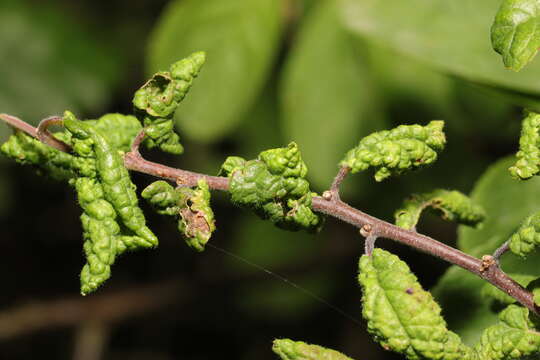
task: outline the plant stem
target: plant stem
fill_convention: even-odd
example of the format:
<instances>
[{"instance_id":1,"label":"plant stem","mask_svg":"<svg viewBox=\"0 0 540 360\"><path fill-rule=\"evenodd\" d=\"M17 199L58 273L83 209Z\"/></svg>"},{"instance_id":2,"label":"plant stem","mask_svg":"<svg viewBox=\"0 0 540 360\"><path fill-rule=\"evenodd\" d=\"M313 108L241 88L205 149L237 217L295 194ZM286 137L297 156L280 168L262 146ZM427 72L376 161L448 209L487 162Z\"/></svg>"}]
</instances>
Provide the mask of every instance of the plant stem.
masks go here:
<instances>
[{"instance_id":1,"label":"plant stem","mask_svg":"<svg viewBox=\"0 0 540 360\"><path fill-rule=\"evenodd\" d=\"M452 264L459 266L484 279L514 298L520 303L539 316L540 312L533 301L533 295L503 272L495 261L487 266L482 260L469 255L427 236L401 228L385 221L371 216L355 208L340 200L338 196L327 197L315 196L312 200L312 209L316 211L341 220L360 229L365 226L369 226L374 236L388 238L442 259ZM124 164L127 169L176 182L179 186L196 186L198 179L205 179L211 189L225 191L229 190L229 179L224 177L212 176L174 168L146 160L140 154L139 147L145 135L143 130L135 139L130 152L124 155ZM15 128L20 129L37 139L37 130L20 119L0 113L0 118ZM332 186L334 196L337 192L337 188L348 172L342 168L336 177Z\"/></svg>"}]
</instances>

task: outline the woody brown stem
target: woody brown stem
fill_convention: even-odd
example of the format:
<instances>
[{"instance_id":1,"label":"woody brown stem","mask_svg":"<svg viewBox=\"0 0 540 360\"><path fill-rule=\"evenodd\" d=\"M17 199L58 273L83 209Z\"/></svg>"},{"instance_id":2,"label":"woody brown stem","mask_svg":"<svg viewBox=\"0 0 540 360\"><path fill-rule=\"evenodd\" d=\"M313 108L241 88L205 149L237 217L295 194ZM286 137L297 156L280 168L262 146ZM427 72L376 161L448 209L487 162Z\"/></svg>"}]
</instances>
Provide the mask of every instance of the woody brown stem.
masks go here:
<instances>
[{"instance_id":1,"label":"woody brown stem","mask_svg":"<svg viewBox=\"0 0 540 360\"><path fill-rule=\"evenodd\" d=\"M534 313L539 314L539 310L534 303L532 294L521 286L501 270L496 261L488 263L422 234L401 228L365 213L352 207L335 196L315 196L312 200L312 209L316 211L341 220L360 229L367 225L376 230L376 236L391 239L442 259L467 270L486 280L515 299ZM183 186L196 186L198 179L205 179L211 189L225 191L229 190L229 178L214 176L173 168L146 160L141 155L138 149L144 137L144 131L137 136L131 151L124 156L124 164L127 169L157 177L167 179ZM14 127L24 131L30 135L37 138L37 131L30 125L19 119L0 113L0 119L4 120ZM347 173L342 167L332 186L331 191L335 191Z\"/></svg>"}]
</instances>

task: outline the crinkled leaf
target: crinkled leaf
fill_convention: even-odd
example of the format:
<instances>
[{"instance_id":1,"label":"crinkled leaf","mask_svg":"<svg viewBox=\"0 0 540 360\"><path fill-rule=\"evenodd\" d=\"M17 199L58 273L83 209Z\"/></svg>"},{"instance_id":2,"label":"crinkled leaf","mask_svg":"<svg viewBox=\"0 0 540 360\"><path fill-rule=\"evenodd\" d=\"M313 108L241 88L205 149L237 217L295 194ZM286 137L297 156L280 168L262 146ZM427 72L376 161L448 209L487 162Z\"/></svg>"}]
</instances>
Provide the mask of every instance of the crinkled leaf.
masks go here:
<instances>
[{"instance_id":1,"label":"crinkled leaf","mask_svg":"<svg viewBox=\"0 0 540 360\"><path fill-rule=\"evenodd\" d=\"M210 192L207 182L202 178L198 183L197 187L193 189L187 188L178 188L180 199L178 229L183 235L188 245L198 251L203 251L206 244L215 230L215 224L214 215L210 203Z\"/></svg>"},{"instance_id":2,"label":"crinkled leaf","mask_svg":"<svg viewBox=\"0 0 540 360\"><path fill-rule=\"evenodd\" d=\"M422 212L427 207L431 207L441 213L443 219L471 226L479 225L485 219L485 212L481 207L472 202L470 198L460 192L439 189L432 192L423 194L415 194L405 200L403 207L395 212L394 216L396 225L406 229L411 229L415 228Z\"/></svg>"},{"instance_id":3,"label":"crinkled leaf","mask_svg":"<svg viewBox=\"0 0 540 360\"><path fill-rule=\"evenodd\" d=\"M128 152L134 139L142 129L142 125L134 116L115 113L109 113L111 114L106 114L96 120L86 120L104 135L111 144L114 147L119 151Z\"/></svg>"},{"instance_id":4,"label":"crinkled leaf","mask_svg":"<svg viewBox=\"0 0 540 360\"><path fill-rule=\"evenodd\" d=\"M4 155L14 160L23 165L31 165L35 167L40 174L46 175L59 180L66 180L78 175L89 176L95 176L96 172L95 162L91 159L86 159L74 156L57 150L42 143L36 139L20 131L16 131L0 148L0 152Z\"/></svg>"},{"instance_id":5,"label":"crinkled leaf","mask_svg":"<svg viewBox=\"0 0 540 360\"><path fill-rule=\"evenodd\" d=\"M474 359L472 350L462 343L459 336L447 329L446 323L440 314L441 309L433 299L430 293L422 289L416 278L407 265L396 256L382 249L374 249L371 256L365 255L360 258L358 279L363 291L363 315L368 322L368 330L385 349L390 350L403 354L409 359Z\"/></svg>"},{"instance_id":6,"label":"crinkled leaf","mask_svg":"<svg viewBox=\"0 0 540 360\"><path fill-rule=\"evenodd\" d=\"M149 202L156 211L157 213L162 215L177 216L179 212L180 194L166 181L161 180L152 183L142 191L141 196Z\"/></svg>"},{"instance_id":7,"label":"crinkled leaf","mask_svg":"<svg viewBox=\"0 0 540 360\"><path fill-rule=\"evenodd\" d=\"M496 59L497 55L491 47L487 39L490 26L499 5L498 1L482 0L464 0L457 2L450 2L446 0L412 0L408 1L396 0L340 0L344 20L349 28L363 38L367 38L422 61L437 69L477 82L528 92L540 93L540 84L537 80L540 75L540 64L533 63L518 73L509 73Z\"/></svg>"},{"instance_id":8,"label":"crinkled leaf","mask_svg":"<svg viewBox=\"0 0 540 360\"><path fill-rule=\"evenodd\" d=\"M529 319L529 310L525 308L514 305L510 305L499 314L499 323L486 329L483 333L479 343L475 348L478 353L480 359L500 360L521 359L530 359L537 358L540 353L540 333L535 330L532 323Z\"/></svg>"},{"instance_id":9,"label":"crinkled leaf","mask_svg":"<svg viewBox=\"0 0 540 360\"><path fill-rule=\"evenodd\" d=\"M189 98L184 101L181 111L177 112L176 121L183 133L195 139L205 141L214 141L231 131L242 117L243 113L251 104L261 89L270 70L277 50L282 27L280 2L272 0L232 0L228 1L216 0L178 0L170 3L164 12L150 40L148 56L148 67L152 73L166 68L171 63L195 51L205 51L208 55L208 61Z\"/></svg>"},{"instance_id":10,"label":"crinkled leaf","mask_svg":"<svg viewBox=\"0 0 540 360\"><path fill-rule=\"evenodd\" d=\"M119 59L106 42L100 42L93 36L95 32L80 25L76 18L65 13L65 9L43 2L30 4L24 1L4 0L0 2L0 89L0 111L13 114L35 124L40 119L53 114L61 114L67 107L79 111L96 111L109 101L113 89L123 72L119 65Z\"/></svg>"},{"instance_id":11,"label":"crinkled leaf","mask_svg":"<svg viewBox=\"0 0 540 360\"><path fill-rule=\"evenodd\" d=\"M350 360L352 359L334 350L322 347L322 346L307 344L301 341L295 341L288 339L275 339L273 343L272 350L283 360Z\"/></svg>"},{"instance_id":12,"label":"crinkled leaf","mask_svg":"<svg viewBox=\"0 0 540 360\"><path fill-rule=\"evenodd\" d=\"M229 157L222 167L222 171L228 174L230 178L230 190L232 202L239 206L251 209L263 219L268 219L278 226L293 231L303 228L309 231L317 231L322 224L322 218L311 210L311 199L313 195L310 190L310 184L303 178L307 173L307 168L302 159L296 144L291 142L287 147L268 150L261 152L257 160L245 161L241 158Z\"/></svg>"},{"instance_id":13,"label":"crinkled leaf","mask_svg":"<svg viewBox=\"0 0 540 360\"><path fill-rule=\"evenodd\" d=\"M534 58L540 46L540 2L537 0L503 0L503 1L495 17L494 22L491 28L491 39L492 45L495 51L502 55L503 61L505 66L515 71L519 71Z\"/></svg>"},{"instance_id":14,"label":"crinkled leaf","mask_svg":"<svg viewBox=\"0 0 540 360\"><path fill-rule=\"evenodd\" d=\"M145 143L149 148L158 147L163 151L178 155L183 153L183 148L179 141L179 136L175 133L173 118L176 110L190 89L194 80L198 75L207 57L204 52L196 52L187 57L172 64L167 72L158 72L135 93L133 100L136 115L145 127Z\"/></svg>"},{"instance_id":15,"label":"crinkled leaf","mask_svg":"<svg viewBox=\"0 0 540 360\"><path fill-rule=\"evenodd\" d=\"M515 254L524 257L534 251L539 244L540 246L540 211L527 217L516 231L511 235L509 242L509 249Z\"/></svg>"},{"instance_id":16,"label":"crinkled leaf","mask_svg":"<svg viewBox=\"0 0 540 360\"><path fill-rule=\"evenodd\" d=\"M353 145L359 136L382 126L383 119L377 111L377 97L369 72L362 60L362 52L358 50L358 41L345 30L340 22L336 0L319 0L303 21L291 52L286 63L281 85L281 106L283 110L282 123L286 136L296 141L301 146L303 155L310 168L310 178L317 187L327 186L337 171L336 165L345 151Z\"/></svg>"},{"instance_id":17,"label":"crinkled leaf","mask_svg":"<svg viewBox=\"0 0 540 360\"><path fill-rule=\"evenodd\" d=\"M97 178L102 186L105 195L105 199L111 203L125 227L145 241L140 246L147 247L155 247L158 243L158 239L146 225L146 221L143 213L138 204L138 199L135 191L136 187L131 181L128 171L125 167L121 156L118 152L101 132L93 127L92 124L77 120L71 112L66 112L64 116L64 125L68 131L72 133L75 140L79 140L84 143L91 141L91 148L96 161Z\"/></svg>"},{"instance_id":18,"label":"crinkled leaf","mask_svg":"<svg viewBox=\"0 0 540 360\"><path fill-rule=\"evenodd\" d=\"M401 125L393 129L376 132L362 138L358 145L347 153L339 165L351 168L352 174L372 167L376 168L375 181L382 181L390 176L397 175L409 170L414 170L431 164L437 159L437 155L444 147L446 140L442 130L444 125L444 121L431 121L427 126L414 125Z\"/></svg>"},{"instance_id":19,"label":"crinkled leaf","mask_svg":"<svg viewBox=\"0 0 540 360\"><path fill-rule=\"evenodd\" d=\"M519 150L516 155L518 160L513 166L509 168L511 175L515 178L524 180L528 179L537 174L540 170L539 166L540 162L540 136L538 132L540 124L540 114L530 111L525 118L522 123L521 133L519 143Z\"/></svg>"}]
</instances>

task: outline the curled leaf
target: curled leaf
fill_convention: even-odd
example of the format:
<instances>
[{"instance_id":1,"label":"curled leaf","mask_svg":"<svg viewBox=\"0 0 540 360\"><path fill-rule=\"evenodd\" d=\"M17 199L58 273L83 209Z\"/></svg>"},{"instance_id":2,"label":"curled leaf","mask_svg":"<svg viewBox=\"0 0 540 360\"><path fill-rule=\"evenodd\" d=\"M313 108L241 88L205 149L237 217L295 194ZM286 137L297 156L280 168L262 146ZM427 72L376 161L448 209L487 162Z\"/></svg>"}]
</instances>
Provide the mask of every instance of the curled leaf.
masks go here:
<instances>
[{"instance_id":1,"label":"curled leaf","mask_svg":"<svg viewBox=\"0 0 540 360\"><path fill-rule=\"evenodd\" d=\"M121 220L123 225L139 237L145 241L139 245L145 247L154 247L158 245L158 240L151 230L146 225L146 221L143 212L138 206L138 199L135 191L136 187L131 181L128 171L124 166L123 161L119 153L103 135L89 124L78 120L71 114L66 112L64 119L64 124L67 130L71 132L75 141L80 140L86 145L90 142L93 153L95 157L98 181L102 184L106 200L110 202Z\"/></svg>"},{"instance_id":2,"label":"curled leaf","mask_svg":"<svg viewBox=\"0 0 540 360\"><path fill-rule=\"evenodd\" d=\"M115 113L109 113L111 114L106 114L96 120L87 120L85 122L90 124L104 135L110 144L119 151L128 152L134 139L142 129L142 125L134 116Z\"/></svg>"},{"instance_id":3,"label":"curled leaf","mask_svg":"<svg viewBox=\"0 0 540 360\"><path fill-rule=\"evenodd\" d=\"M444 147L446 140L442 130L444 125L444 121L431 121L427 126L414 125L401 125L393 129L372 133L361 140L358 146L349 151L345 157L340 163L341 166L350 167L352 174L372 167L376 168L375 181L381 181L391 176L398 175L406 171L418 169L431 164L437 159L437 155Z\"/></svg>"},{"instance_id":4,"label":"curled leaf","mask_svg":"<svg viewBox=\"0 0 540 360\"><path fill-rule=\"evenodd\" d=\"M148 147L152 148L157 146L163 151L175 154L182 154L183 148L179 141L179 137L174 131L174 124L173 119L175 111L191 87L193 80L198 74L205 61L205 53L201 52L197 52L173 64L167 72L159 72L155 75L135 93L133 100L136 115L144 125L147 138L144 140Z\"/></svg>"},{"instance_id":5,"label":"curled leaf","mask_svg":"<svg viewBox=\"0 0 540 360\"><path fill-rule=\"evenodd\" d=\"M198 251L203 251L206 244L215 230L215 224L214 215L210 205L210 192L207 182L202 178L198 183L197 187L193 189L189 188L179 188L178 192L180 197L179 216L178 229L183 235L188 245Z\"/></svg>"},{"instance_id":6,"label":"curled leaf","mask_svg":"<svg viewBox=\"0 0 540 360\"><path fill-rule=\"evenodd\" d=\"M102 186L94 179L82 177L73 181L78 196L79 202L84 212L81 216L81 221L83 229L83 236L84 242L83 247L87 261L83 268L80 276L81 286L81 294L85 295L95 290L110 277L111 273L110 267L114 263L117 253L117 237L120 232L120 228L116 220L116 213L112 206L108 201L104 199L104 192Z\"/></svg>"},{"instance_id":7,"label":"curled leaf","mask_svg":"<svg viewBox=\"0 0 540 360\"><path fill-rule=\"evenodd\" d=\"M540 170L539 163L540 165L540 137L539 133L540 119L540 114L530 111L529 111L522 123L519 145L519 150L516 156L518 160L509 170L512 176L517 179L526 180L537 174Z\"/></svg>"},{"instance_id":8,"label":"curled leaf","mask_svg":"<svg viewBox=\"0 0 540 360\"><path fill-rule=\"evenodd\" d=\"M516 254L521 256L525 256L532 252L540 243L540 211L527 217L516 231L511 235L509 245L511 251Z\"/></svg>"},{"instance_id":9,"label":"curled leaf","mask_svg":"<svg viewBox=\"0 0 540 360\"><path fill-rule=\"evenodd\" d=\"M485 218L485 213L481 206L475 204L470 198L460 192L437 189L432 192L423 194L415 194L405 200L403 207L396 211L394 215L396 225L406 229L414 229L418 222L422 211L427 207L431 207L441 214L443 219L450 221L454 221L458 223L473 226L478 226Z\"/></svg>"},{"instance_id":10,"label":"curled leaf","mask_svg":"<svg viewBox=\"0 0 540 360\"><path fill-rule=\"evenodd\" d=\"M317 231L322 224L322 218L311 210L311 200L313 195L310 190L309 184L305 178L307 172L307 168L295 143L291 143L287 147L268 150L261 153L258 159L248 161L235 157L228 158L221 170L230 176L230 187L231 199L234 204L251 209L259 216L264 219L268 219L279 227L289 230L305 229L309 231Z\"/></svg>"},{"instance_id":11,"label":"curled leaf","mask_svg":"<svg viewBox=\"0 0 540 360\"><path fill-rule=\"evenodd\" d=\"M536 358L540 353L540 333L535 330L532 323L529 318L529 310L525 308L514 305L510 305L499 314L499 323L486 329L483 333L479 343L475 348L480 359L500 360L519 359L531 359Z\"/></svg>"},{"instance_id":12,"label":"curled leaf","mask_svg":"<svg viewBox=\"0 0 540 360\"><path fill-rule=\"evenodd\" d=\"M315 345L307 344L301 341L295 341L288 339L275 339L273 343L272 350L283 360L350 360L352 359L334 350Z\"/></svg>"},{"instance_id":13,"label":"curled leaf","mask_svg":"<svg viewBox=\"0 0 540 360\"><path fill-rule=\"evenodd\" d=\"M496 52L502 55L503 61L505 66L515 71L519 71L534 58L540 46L540 3L536 0L503 0L503 1L495 17L494 22L491 28L491 40L493 48Z\"/></svg>"},{"instance_id":14,"label":"curled leaf","mask_svg":"<svg viewBox=\"0 0 540 360\"><path fill-rule=\"evenodd\" d=\"M430 293L422 289L416 278L407 265L396 256L386 251L376 248L371 256L365 255L361 257L359 265L360 272L358 278L363 291L363 316L368 322L368 330L385 349L394 351L403 354L409 359L413 360L428 359L474 359L474 354L472 350L462 343L458 335L448 330L445 322L440 313L441 309L433 299Z\"/></svg>"},{"instance_id":15,"label":"curled leaf","mask_svg":"<svg viewBox=\"0 0 540 360\"><path fill-rule=\"evenodd\" d=\"M158 214L165 215L174 216L178 215L179 210L180 194L168 182L160 180L153 183L144 189L141 195L145 199L151 204Z\"/></svg>"},{"instance_id":16,"label":"curled leaf","mask_svg":"<svg viewBox=\"0 0 540 360\"><path fill-rule=\"evenodd\" d=\"M35 167L39 173L46 175L58 180L67 180L79 175L88 176L95 176L96 172L94 160L77 157L57 150L42 143L36 139L20 131L16 131L0 148L0 152L6 156L13 159L19 163L25 165L31 165Z\"/></svg>"},{"instance_id":17,"label":"curled leaf","mask_svg":"<svg viewBox=\"0 0 540 360\"><path fill-rule=\"evenodd\" d=\"M234 171L241 168L245 165L246 161L244 158L236 156L229 156L222 165L218 175L222 176L226 176L229 177L232 173Z\"/></svg>"}]
</instances>

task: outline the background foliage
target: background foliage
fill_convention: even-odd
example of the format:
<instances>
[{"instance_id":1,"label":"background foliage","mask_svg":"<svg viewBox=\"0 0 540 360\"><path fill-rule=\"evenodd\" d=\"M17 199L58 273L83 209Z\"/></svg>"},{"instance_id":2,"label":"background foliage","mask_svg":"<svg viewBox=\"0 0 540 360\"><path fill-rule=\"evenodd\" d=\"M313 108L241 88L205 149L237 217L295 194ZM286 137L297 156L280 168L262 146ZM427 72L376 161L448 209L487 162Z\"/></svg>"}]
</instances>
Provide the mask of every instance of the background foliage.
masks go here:
<instances>
[{"instance_id":1,"label":"background foliage","mask_svg":"<svg viewBox=\"0 0 540 360\"><path fill-rule=\"evenodd\" d=\"M207 51L207 63L175 118L186 152L180 157L151 154L152 159L214 175L227 154L251 158L265 148L283 146L294 139L300 146L315 192L327 188L345 151L373 130L437 119L446 119L447 147L434 167L380 184L371 182L368 175L352 177L346 181L343 197L369 213L391 221L393 212L407 195L445 187L473 193L473 198L485 207L489 217L483 229L459 229L434 217L425 217L418 230L478 256L497 247L537 205L538 179L520 185L505 173L511 160L505 159L487 166L516 150L522 106L540 109L540 62L534 62L519 73L508 72L489 44L489 30L499 3L486 0L454 2L443 1L307 0L207 0L76 2L62 0L40 1L0 1L0 110L35 124L43 117L70 109L81 117L95 118L106 112L131 112L131 95L148 75L197 50ZM171 292L151 292L150 302L165 303L112 323L110 313L100 334L107 338L103 358L110 359L197 359L217 357L273 359L270 346L273 337L290 337L334 348L356 359L400 358L384 351L369 338L364 328L294 287L211 247L201 254L194 254L181 242L174 225L148 212L149 222L161 240L160 248L152 254L142 252L120 259L113 278L100 292L104 296L130 287L140 296L149 284L176 284ZM0 214L2 253L0 264L3 290L0 294L0 358L32 358L38 352L53 359L74 358L89 320L68 322L48 319L37 331L14 313L25 304L78 296L77 274L82 263L80 227L74 196L61 185L35 176L28 170L0 158ZM354 277L363 243L355 230L331 220L319 235L284 232L242 210L232 209L223 194L213 196L218 230L211 242L287 278L359 319L361 293ZM480 293L482 281L440 261L383 240L377 244L397 253L410 264L425 288L434 287L450 327L473 343L480 329L496 321ZM523 262L508 254L504 269L537 275L533 258ZM8 128L0 124L0 142L8 135ZM138 185L147 184L149 179L135 175ZM464 311L463 302L473 304Z\"/></svg>"}]
</instances>

